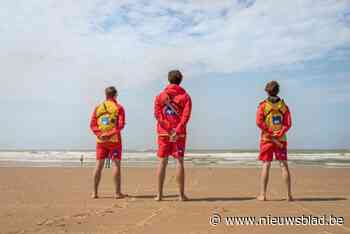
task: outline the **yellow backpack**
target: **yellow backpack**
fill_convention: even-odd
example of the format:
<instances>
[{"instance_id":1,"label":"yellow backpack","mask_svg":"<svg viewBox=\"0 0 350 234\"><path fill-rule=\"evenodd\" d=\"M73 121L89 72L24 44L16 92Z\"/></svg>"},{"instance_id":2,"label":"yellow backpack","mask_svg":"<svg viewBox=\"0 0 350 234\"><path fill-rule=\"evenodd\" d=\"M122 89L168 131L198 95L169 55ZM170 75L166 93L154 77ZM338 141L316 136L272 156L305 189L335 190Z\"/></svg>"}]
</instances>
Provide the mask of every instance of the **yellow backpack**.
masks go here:
<instances>
[{"instance_id":1,"label":"yellow backpack","mask_svg":"<svg viewBox=\"0 0 350 234\"><path fill-rule=\"evenodd\" d=\"M108 101L105 101L97 107L96 112L97 124L102 133L107 132L115 128L117 120L118 112L118 108L116 104L112 101L106 100ZM100 141L99 138L98 141Z\"/></svg>"},{"instance_id":2,"label":"yellow backpack","mask_svg":"<svg viewBox=\"0 0 350 234\"><path fill-rule=\"evenodd\" d=\"M265 103L264 113L265 119L265 124L271 129L275 132L281 130L283 125L282 126L283 120L283 116L287 111L288 110L283 100L281 100L275 103L269 102L271 101L266 100ZM283 136L281 140L285 140L287 136Z\"/></svg>"}]
</instances>

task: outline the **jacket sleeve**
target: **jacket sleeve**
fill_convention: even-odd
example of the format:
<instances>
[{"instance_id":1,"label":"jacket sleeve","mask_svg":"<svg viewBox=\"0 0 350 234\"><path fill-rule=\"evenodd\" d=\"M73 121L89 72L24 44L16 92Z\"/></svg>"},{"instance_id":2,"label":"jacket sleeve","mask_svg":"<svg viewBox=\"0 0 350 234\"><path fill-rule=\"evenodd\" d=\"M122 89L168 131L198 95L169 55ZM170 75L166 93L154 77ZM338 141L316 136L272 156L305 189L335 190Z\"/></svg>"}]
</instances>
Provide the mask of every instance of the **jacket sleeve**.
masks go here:
<instances>
[{"instance_id":1,"label":"jacket sleeve","mask_svg":"<svg viewBox=\"0 0 350 234\"><path fill-rule=\"evenodd\" d=\"M169 122L165 119L164 118L162 114L162 110L163 106L160 99L160 95L155 98L154 109L154 114L157 121L163 129L164 129L169 132L171 131L171 126Z\"/></svg>"},{"instance_id":2,"label":"jacket sleeve","mask_svg":"<svg viewBox=\"0 0 350 234\"><path fill-rule=\"evenodd\" d=\"M264 132L268 133L268 134L272 135L273 131L270 129L268 127L265 122L264 107L264 103L261 103L258 108L256 116L256 123L259 128Z\"/></svg>"},{"instance_id":3,"label":"jacket sleeve","mask_svg":"<svg viewBox=\"0 0 350 234\"><path fill-rule=\"evenodd\" d=\"M100 130L98 127L97 123L96 110L97 109L95 109L92 114L91 117L90 124L90 128L94 135L99 136L100 136L102 132Z\"/></svg>"},{"instance_id":4,"label":"jacket sleeve","mask_svg":"<svg viewBox=\"0 0 350 234\"><path fill-rule=\"evenodd\" d=\"M184 129L188 122L191 116L192 108L192 101L190 97L189 95L184 106L184 108L182 112L181 119L179 123L176 128L176 133L181 133Z\"/></svg>"},{"instance_id":5,"label":"jacket sleeve","mask_svg":"<svg viewBox=\"0 0 350 234\"><path fill-rule=\"evenodd\" d=\"M118 130L122 130L125 126L125 111L123 107L121 105L119 110L118 117L118 121L117 126Z\"/></svg>"}]
</instances>

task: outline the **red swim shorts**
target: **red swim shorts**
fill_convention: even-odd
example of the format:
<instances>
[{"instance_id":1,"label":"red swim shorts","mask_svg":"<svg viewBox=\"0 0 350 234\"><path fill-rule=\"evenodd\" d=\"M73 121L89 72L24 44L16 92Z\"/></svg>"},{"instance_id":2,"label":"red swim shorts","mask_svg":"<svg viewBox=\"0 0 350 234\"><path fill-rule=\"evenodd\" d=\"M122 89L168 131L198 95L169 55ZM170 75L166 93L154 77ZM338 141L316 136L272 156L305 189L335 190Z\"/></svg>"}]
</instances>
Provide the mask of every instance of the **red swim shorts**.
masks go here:
<instances>
[{"instance_id":1,"label":"red swim shorts","mask_svg":"<svg viewBox=\"0 0 350 234\"><path fill-rule=\"evenodd\" d=\"M161 158L167 157L171 155L172 156L175 158L180 158L184 157L186 142L186 137L184 137L178 138L176 142L170 142L168 136L158 136L158 149L157 156Z\"/></svg>"},{"instance_id":2,"label":"red swim shorts","mask_svg":"<svg viewBox=\"0 0 350 234\"><path fill-rule=\"evenodd\" d=\"M108 158L108 157L114 160L114 159L121 160L122 152L122 146L123 145L114 143L108 142L106 143L97 143L96 148L96 159L98 160L102 160Z\"/></svg>"},{"instance_id":3,"label":"red swim shorts","mask_svg":"<svg viewBox=\"0 0 350 234\"><path fill-rule=\"evenodd\" d=\"M261 142L260 145L260 149L259 160L264 161L272 161L273 159L273 155L275 155L275 159L281 161L286 161L287 159L287 142L283 142L283 147L280 147L270 142Z\"/></svg>"}]
</instances>

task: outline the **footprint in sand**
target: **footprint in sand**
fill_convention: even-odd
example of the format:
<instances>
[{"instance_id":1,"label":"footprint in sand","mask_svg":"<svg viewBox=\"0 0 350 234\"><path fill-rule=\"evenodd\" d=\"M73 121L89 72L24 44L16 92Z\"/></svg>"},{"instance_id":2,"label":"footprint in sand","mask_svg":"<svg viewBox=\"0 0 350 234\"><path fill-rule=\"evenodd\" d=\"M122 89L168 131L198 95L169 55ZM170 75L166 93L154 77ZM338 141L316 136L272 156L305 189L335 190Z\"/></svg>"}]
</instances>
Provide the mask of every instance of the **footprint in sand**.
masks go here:
<instances>
[{"instance_id":1,"label":"footprint in sand","mask_svg":"<svg viewBox=\"0 0 350 234\"><path fill-rule=\"evenodd\" d=\"M114 204L113 207L116 208L125 208L123 207L118 204Z\"/></svg>"},{"instance_id":2,"label":"footprint in sand","mask_svg":"<svg viewBox=\"0 0 350 234\"><path fill-rule=\"evenodd\" d=\"M67 225L64 223L58 223L56 224L55 225L55 226L60 227L65 227Z\"/></svg>"},{"instance_id":3,"label":"footprint in sand","mask_svg":"<svg viewBox=\"0 0 350 234\"><path fill-rule=\"evenodd\" d=\"M8 232L8 234L24 234L25 232L25 230L22 230L20 231Z\"/></svg>"},{"instance_id":4,"label":"footprint in sand","mask_svg":"<svg viewBox=\"0 0 350 234\"><path fill-rule=\"evenodd\" d=\"M42 225L49 226L53 226L62 227L66 226L65 221L64 223L65 219L66 218L58 218L54 219L45 219L41 221L40 221L36 224L39 226L44 226Z\"/></svg>"},{"instance_id":5,"label":"footprint in sand","mask_svg":"<svg viewBox=\"0 0 350 234\"><path fill-rule=\"evenodd\" d=\"M73 215L72 218L77 219L84 219L90 216L90 214L88 213L80 213Z\"/></svg>"},{"instance_id":6,"label":"footprint in sand","mask_svg":"<svg viewBox=\"0 0 350 234\"><path fill-rule=\"evenodd\" d=\"M46 218L36 223L39 226L51 226L64 227L67 225L66 222L67 221L74 219L78 219L79 220L78 223L82 223L81 220L85 219L91 215L88 213L79 213L71 216L66 216L58 218L50 219L48 219Z\"/></svg>"},{"instance_id":7,"label":"footprint in sand","mask_svg":"<svg viewBox=\"0 0 350 234\"><path fill-rule=\"evenodd\" d=\"M38 226L42 226L43 225L48 221L48 219L44 219L38 222L37 223Z\"/></svg>"},{"instance_id":8,"label":"footprint in sand","mask_svg":"<svg viewBox=\"0 0 350 234\"><path fill-rule=\"evenodd\" d=\"M123 209L128 207L128 203L125 203L121 204L115 204L114 203L113 208L123 208Z\"/></svg>"},{"instance_id":9,"label":"footprint in sand","mask_svg":"<svg viewBox=\"0 0 350 234\"><path fill-rule=\"evenodd\" d=\"M144 226L150 223L148 222L154 217L159 215L164 208L160 208L156 210L151 214L152 215L146 217L146 218L142 220L137 223L136 222L136 226Z\"/></svg>"},{"instance_id":10,"label":"footprint in sand","mask_svg":"<svg viewBox=\"0 0 350 234\"><path fill-rule=\"evenodd\" d=\"M78 213L71 216L66 216L59 218L50 219L46 218L41 220L36 223L39 226L51 226L64 227L67 225L65 221L73 220L77 220L76 222L77 224L81 224L83 223L82 220L86 219L91 216L94 215L101 216L105 216L105 215L114 213L115 212L111 209L103 209L105 210L100 210L87 212L83 213ZM115 204L114 207L116 207Z\"/></svg>"},{"instance_id":11,"label":"footprint in sand","mask_svg":"<svg viewBox=\"0 0 350 234\"><path fill-rule=\"evenodd\" d=\"M106 210L99 211L95 211L95 214L98 216L104 216L108 214L114 213L114 211L110 209L104 209Z\"/></svg>"}]
</instances>

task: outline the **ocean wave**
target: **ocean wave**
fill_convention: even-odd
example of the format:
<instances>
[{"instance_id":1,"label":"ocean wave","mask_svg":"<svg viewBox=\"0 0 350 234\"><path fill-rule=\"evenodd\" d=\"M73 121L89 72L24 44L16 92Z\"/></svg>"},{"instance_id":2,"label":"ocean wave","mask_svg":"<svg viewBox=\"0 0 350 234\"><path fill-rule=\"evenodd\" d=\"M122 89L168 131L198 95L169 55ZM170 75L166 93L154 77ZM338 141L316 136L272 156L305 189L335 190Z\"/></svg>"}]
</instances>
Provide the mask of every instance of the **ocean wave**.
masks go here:
<instances>
[{"instance_id":1,"label":"ocean wave","mask_svg":"<svg viewBox=\"0 0 350 234\"><path fill-rule=\"evenodd\" d=\"M53 151L44 150L40 151L0 151L0 164L7 165L6 163L13 164L31 164L29 165L40 164L61 165L63 164L76 165L80 164L80 159L82 155L85 163L92 164L95 162L95 151ZM222 152L205 151L201 152L190 152L186 153L185 162L189 164L198 165L252 165L258 165L258 152ZM314 152L291 152L288 156L293 165L293 162L298 165L318 165L339 167L350 166L350 152L320 152L316 151ZM133 151L131 152L124 152L123 157L124 165L130 166L135 165L150 164L154 164L157 160L155 152L148 151L146 152L141 152ZM173 164L172 160L169 161Z\"/></svg>"}]
</instances>

